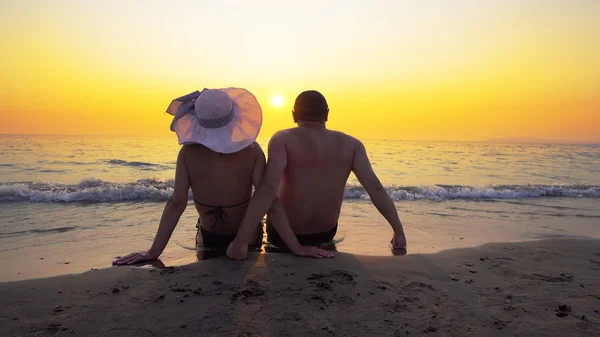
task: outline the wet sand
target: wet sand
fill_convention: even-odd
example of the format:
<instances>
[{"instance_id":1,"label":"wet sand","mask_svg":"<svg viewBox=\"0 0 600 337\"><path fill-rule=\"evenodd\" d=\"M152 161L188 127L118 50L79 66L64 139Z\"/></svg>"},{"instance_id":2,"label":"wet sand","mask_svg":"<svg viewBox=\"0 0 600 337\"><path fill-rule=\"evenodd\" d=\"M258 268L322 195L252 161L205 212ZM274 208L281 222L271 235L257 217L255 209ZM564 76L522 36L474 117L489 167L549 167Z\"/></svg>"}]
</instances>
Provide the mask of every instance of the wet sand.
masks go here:
<instances>
[{"instance_id":1,"label":"wet sand","mask_svg":"<svg viewBox=\"0 0 600 337\"><path fill-rule=\"evenodd\" d=\"M155 203L77 204L0 203L0 213L5 217L0 233L0 282L15 281L85 272L93 268L100 269L108 267L115 256L148 249L153 242L163 205ZM423 202L416 201L397 204L410 246L409 253L432 254L449 249L475 247L491 242L518 242L545 239L566 238L581 238L600 239L600 212L597 199L562 199L523 200L517 205L512 202L481 202L467 201ZM345 253L374 256L391 256L390 245L392 231L389 225L369 201L345 201L342 206L342 214L336 238L338 250ZM197 216L194 206L189 204L160 259L169 266L186 265L197 261L194 250Z\"/></svg>"},{"instance_id":2,"label":"wet sand","mask_svg":"<svg viewBox=\"0 0 600 337\"><path fill-rule=\"evenodd\" d=\"M549 336L588 336L600 334L600 240L553 239L520 243L488 244L479 247L447 250L432 254L379 257L339 253L334 260L316 260L274 253L252 254L246 262L231 261L220 257L178 267L151 268L117 267L90 271L82 274L15 282L0 283L0 336L330 336Z\"/></svg>"}]
</instances>

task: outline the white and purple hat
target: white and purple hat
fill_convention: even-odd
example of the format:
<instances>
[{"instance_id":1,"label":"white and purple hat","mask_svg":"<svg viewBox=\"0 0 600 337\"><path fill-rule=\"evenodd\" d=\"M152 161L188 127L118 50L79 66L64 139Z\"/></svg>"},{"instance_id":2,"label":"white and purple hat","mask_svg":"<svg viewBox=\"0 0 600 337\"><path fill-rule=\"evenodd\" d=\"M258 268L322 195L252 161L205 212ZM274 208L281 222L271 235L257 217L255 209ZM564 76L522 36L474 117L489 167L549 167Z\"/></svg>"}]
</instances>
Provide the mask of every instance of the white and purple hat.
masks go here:
<instances>
[{"instance_id":1,"label":"white and purple hat","mask_svg":"<svg viewBox=\"0 0 600 337\"><path fill-rule=\"evenodd\" d=\"M262 123L262 110L255 96L246 89L238 88L225 88L221 89L205 89L191 93L173 100L165 112L175 116L170 129L176 133L180 144L199 143L218 153L232 153L240 151L254 142L259 134Z\"/></svg>"}]
</instances>

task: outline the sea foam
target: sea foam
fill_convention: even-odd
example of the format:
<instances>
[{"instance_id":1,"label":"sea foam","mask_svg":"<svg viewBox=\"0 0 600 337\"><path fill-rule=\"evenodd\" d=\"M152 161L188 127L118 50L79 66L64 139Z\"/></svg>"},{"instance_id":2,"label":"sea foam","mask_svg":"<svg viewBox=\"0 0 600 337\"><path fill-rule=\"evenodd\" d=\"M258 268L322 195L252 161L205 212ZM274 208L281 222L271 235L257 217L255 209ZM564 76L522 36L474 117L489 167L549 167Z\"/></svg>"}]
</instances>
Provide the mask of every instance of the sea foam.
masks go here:
<instances>
[{"instance_id":1,"label":"sea foam","mask_svg":"<svg viewBox=\"0 0 600 337\"><path fill-rule=\"evenodd\" d=\"M131 182L111 182L98 179L87 179L75 184L59 184L43 182L0 183L0 202L70 203L75 202L106 202L111 203L136 201L159 202L166 201L173 191L174 180L141 179ZM440 185L404 186L386 186L385 189L394 201L430 200L437 201L460 199L470 200L491 199L512 199L560 197L565 198L600 198L600 185L570 184L566 185L499 185L477 186ZM347 185L344 195L344 199L356 199L369 200L369 196L363 187Z\"/></svg>"}]
</instances>

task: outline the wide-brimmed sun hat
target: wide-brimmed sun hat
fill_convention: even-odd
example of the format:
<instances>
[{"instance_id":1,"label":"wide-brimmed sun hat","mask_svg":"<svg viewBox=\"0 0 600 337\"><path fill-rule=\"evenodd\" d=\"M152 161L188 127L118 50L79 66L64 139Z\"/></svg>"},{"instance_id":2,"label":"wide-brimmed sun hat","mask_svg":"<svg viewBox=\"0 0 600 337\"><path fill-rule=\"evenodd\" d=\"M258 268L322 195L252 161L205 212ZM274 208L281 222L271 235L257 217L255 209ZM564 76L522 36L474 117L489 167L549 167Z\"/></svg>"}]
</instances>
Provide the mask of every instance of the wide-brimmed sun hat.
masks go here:
<instances>
[{"instance_id":1,"label":"wide-brimmed sun hat","mask_svg":"<svg viewBox=\"0 0 600 337\"><path fill-rule=\"evenodd\" d=\"M254 142L259 134L262 123L262 110L255 96L246 89L238 88L224 88L220 89L205 89L174 99L169 106L166 112L174 116L170 129L176 133L180 144L199 143L218 153L232 153L242 150Z\"/></svg>"}]
</instances>

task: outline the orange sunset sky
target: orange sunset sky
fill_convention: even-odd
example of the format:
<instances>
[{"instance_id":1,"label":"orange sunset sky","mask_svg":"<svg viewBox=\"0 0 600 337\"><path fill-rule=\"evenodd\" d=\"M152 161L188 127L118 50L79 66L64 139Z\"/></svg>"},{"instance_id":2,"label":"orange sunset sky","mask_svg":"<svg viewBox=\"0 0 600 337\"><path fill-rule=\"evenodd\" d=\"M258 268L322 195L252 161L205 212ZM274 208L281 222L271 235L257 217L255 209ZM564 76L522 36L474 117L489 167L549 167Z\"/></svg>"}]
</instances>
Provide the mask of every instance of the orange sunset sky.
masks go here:
<instances>
[{"instance_id":1,"label":"orange sunset sky","mask_svg":"<svg viewBox=\"0 0 600 337\"><path fill-rule=\"evenodd\" d=\"M524 137L592 142L600 142L600 1L576 0L484 1L480 0L364 1L152 1L4 0L0 2L0 108L2 112L0 133L35 134L66 134L169 135L170 116L163 113L172 99L198 89L232 86L245 87L256 95L264 110L263 138L279 129L292 126L291 113L294 97L305 89L317 89L327 97L331 109L329 127L369 139L480 140L499 137Z\"/></svg>"}]
</instances>

